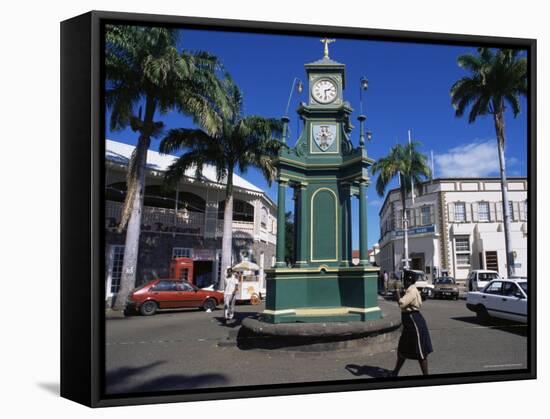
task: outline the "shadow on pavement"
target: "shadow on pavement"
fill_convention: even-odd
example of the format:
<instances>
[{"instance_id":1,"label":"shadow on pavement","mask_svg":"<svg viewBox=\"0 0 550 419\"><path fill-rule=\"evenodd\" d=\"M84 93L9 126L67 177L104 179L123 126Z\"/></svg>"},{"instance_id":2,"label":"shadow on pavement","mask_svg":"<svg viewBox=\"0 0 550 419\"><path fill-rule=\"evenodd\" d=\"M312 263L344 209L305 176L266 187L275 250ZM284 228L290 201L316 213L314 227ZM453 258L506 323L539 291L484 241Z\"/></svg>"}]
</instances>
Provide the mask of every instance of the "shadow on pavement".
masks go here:
<instances>
[{"instance_id":1,"label":"shadow on pavement","mask_svg":"<svg viewBox=\"0 0 550 419\"><path fill-rule=\"evenodd\" d=\"M227 383L227 379L225 375L212 373L208 374L188 375L166 375L143 382L139 377L154 368L165 362L155 362L148 365L140 367L124 367L106 372L105 382L108 394L135 392L145 392L175 390L184 390L193 388L219 386ZM139 382L139 384L132 384L132 378Z\"/></svg>"},{"instance_id":2,"label":"shadow on pavement","mask_svg":"<svg viewBox=\"0 0 550 419\"><path fill-rule=\"evenodd\" d=\"M226 323L225 317L223 315L214 317L218 322L219 324L229 328L233 328L240 327L244 318L255 317L259 314L256 312L234 312L234 318Z\"/></svg>"},{"instance_id":3,"label":"shadow on pavement","mask_svg":"<svg viewBox=\"0 0 550 419\"><path fill-rule=\"evenodd\" d=\"M392 371L384 368L365 365L362 366L354 364L349 364L345 366L345 369L355 376L368 376L374 378L385 378L389 377Z\"/></svg>"},{"instance_id":4,"label":"shadow on pavement","mask_svg":"<svg viewBox=\"0 0 550 419\"><path fill-rule=\"evenodd\" d=\"M525 336L528 334L528 329L527 324L519 323L503 319L493 318L486 320L481 320L474 316L463 316L461 317L451 317L452 320L460 321L475 325L483 326L491 328L516 334L516 335Z\"/></svg>"}]
</instances>

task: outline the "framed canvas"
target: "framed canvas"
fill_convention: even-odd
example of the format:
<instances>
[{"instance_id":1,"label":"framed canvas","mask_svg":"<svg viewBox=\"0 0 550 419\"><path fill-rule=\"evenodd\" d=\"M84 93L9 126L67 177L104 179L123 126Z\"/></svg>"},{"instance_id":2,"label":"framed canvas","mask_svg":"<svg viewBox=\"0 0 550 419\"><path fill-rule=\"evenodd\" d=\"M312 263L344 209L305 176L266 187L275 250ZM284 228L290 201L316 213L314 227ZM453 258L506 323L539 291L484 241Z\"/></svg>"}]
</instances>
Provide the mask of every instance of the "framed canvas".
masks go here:
<instances>
[{"instance_id":1,"label":"framed canvas","mask_svg":"<svg viewBox=\"0 0 550 419\"><path fill-rule=\"evenodd\" d=\"M61 304L61 396L92 407L531 379L536 378L536 122L536 40L526 39L120 13L94 11L61 23Z\"/></svg>"}]
</instances>

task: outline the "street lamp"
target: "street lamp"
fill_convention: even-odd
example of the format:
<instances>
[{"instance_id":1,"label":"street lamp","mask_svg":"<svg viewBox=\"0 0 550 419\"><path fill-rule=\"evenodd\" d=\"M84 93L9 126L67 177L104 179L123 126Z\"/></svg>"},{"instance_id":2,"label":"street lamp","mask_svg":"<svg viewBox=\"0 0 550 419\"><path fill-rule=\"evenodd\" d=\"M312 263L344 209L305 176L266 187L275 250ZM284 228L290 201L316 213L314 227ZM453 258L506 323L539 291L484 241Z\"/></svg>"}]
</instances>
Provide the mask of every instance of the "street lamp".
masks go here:
<instances>
[{"instance_id":1,"label":"street lamp","mask_svg":"<svg viewBox=\"0 0 550 419\"><path fill-rule=\"evenodd\" d=\"M303 90L303 84L301 80L296 76L293 80L288 99L287 104L284 116L280 119L282 119L283 125L282 142L286 144L286 139L288 128L288 123L290 120L288 115L291 99L295 88L298 93L301 93Z\"/></svg>"},{"instance_id":2,"label":"street lamp","mask_svg":"<svg viewBox=\"0 0 550 419\"><path fill-rule=\"evenodd\" d=\"M358 117L360 124L360 139L359 144L360 148L364 148L365 143L365 139L364 122L366 120L366 116L363 113L363 91L366 91L368 88L368 79L363 76L360 80L360 114ZM367 134L367 139L370 141L372 138L372 133L369 131Z\"/></svg>"}]
</instances>

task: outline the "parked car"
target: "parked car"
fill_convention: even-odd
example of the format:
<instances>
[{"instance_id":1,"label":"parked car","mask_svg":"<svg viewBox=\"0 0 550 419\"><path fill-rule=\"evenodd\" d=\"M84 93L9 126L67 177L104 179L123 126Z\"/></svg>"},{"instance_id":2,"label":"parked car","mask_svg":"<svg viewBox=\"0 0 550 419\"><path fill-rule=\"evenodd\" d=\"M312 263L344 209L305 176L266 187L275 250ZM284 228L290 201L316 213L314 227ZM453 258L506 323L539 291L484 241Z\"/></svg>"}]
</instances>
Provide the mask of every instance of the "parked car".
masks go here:
<instances>
[{"instance_id":1,"label":"parked car","mask_svg":"<svg viewBox=\"0 0 550 419\"><path fill-rule=\"evenodd\" d=\"M206 290L200 289L186 281L166 279L155 279L133 290L128 296L125 313L137 312L146 316L155 314L160 309L189 308L201 308L205 310L215 310L218 305L223 303L223 293L213 290Z\"/></svg>"},{"instance_id":2,"label":"parked car","mask_svg":"<svg viewBox=\"0 0 550 419\"><path fill-rule=\"evenodd\" d=\"M494 279L501 278L498 272L490 270L474 270L469 273L467 279L467 283L468 291L477 291L483 289L488 283L490 281Z\"/></svg>"},{"instance_id":3,"label":"parked car","mask_svg":"<svg viewBox=\"0 0 550 419\"><path fill-rule=\"evenodd\" d=\"M489 282L482 291L474 291L468 293L466 306L470 310L476 313L477 317L482 320L487 320L491 317L506 319L520 322L527 323L527 304L528 300L527 293L527 280L496 279Z\"/></svg>"},{"instance_id":4,"label":"parked car","mask_svg":"<svg viewBox=\"0 0 550 419\"><path fill-rule=\"evenodd\" d=\"M448 276L440 277L435 279L434 284L433 296L436 298L449 297L458 300L459 296L459 289L457 284L455 278Z\"/></svg>"}]
</instances>

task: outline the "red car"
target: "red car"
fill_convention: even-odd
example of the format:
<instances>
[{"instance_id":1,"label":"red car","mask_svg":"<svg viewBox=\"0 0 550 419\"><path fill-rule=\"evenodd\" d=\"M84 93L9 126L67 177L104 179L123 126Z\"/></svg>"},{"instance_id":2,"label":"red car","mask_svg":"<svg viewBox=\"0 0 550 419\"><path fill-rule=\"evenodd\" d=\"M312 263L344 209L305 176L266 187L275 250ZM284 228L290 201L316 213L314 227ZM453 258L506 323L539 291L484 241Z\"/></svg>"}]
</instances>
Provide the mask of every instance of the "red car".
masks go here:
<instances>
[{"instance_id":1,"label":"red car","mask_svg":"<svg viewBox=\"0 0 550 419\"><path fill-rule=\"evenodd\" d=\"M138 312L146 316L155 314L158 309L191 308L201 308L205 310L214 310L218 305L223 303L224 296L222 292L209 290L202 290L185 281L165 279L155 279L133 290L128 297L125 311L128 313L134 312Z\"/></svg>"}]
</instances>

